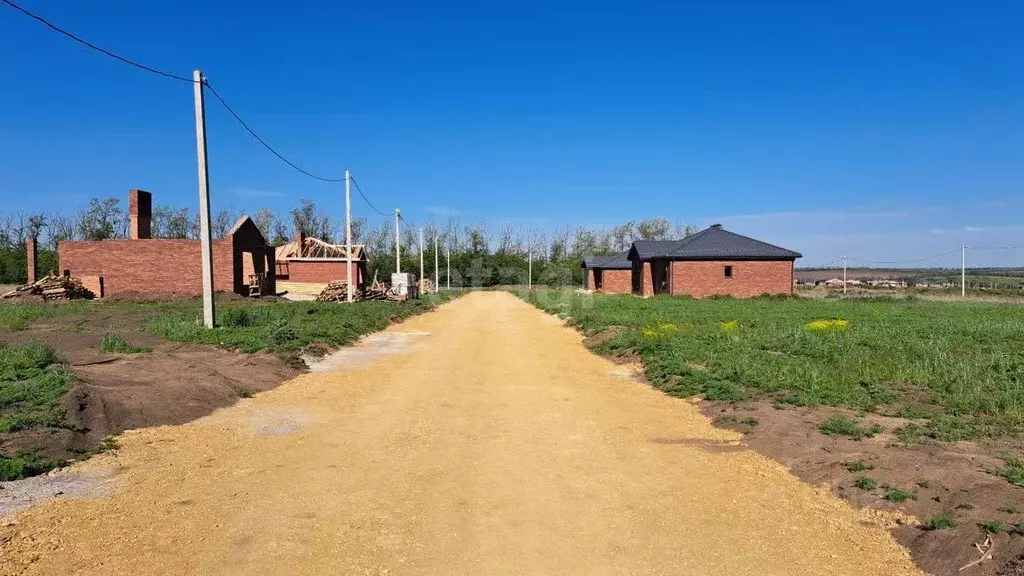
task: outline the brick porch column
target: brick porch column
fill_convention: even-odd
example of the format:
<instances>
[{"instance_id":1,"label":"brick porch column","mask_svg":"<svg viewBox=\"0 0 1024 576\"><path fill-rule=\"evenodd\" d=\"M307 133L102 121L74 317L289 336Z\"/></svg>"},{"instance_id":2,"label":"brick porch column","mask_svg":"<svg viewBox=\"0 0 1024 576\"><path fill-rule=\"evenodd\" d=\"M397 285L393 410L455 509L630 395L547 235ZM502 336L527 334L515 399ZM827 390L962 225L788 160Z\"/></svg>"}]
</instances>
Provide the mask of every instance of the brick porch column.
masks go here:
<instances>
[{"instance_id":1,"label":"brick porch column","mask_svg":"<svg viewBox=\"0 0 1024 576\"><path fill-rule=\"evenodd\" d=\"M27 283L29 284L33 283L37 280L38 258L38 242L36 237L27 238L25 243L26 249L27 273Z\"/></svg>"}]
</instances>

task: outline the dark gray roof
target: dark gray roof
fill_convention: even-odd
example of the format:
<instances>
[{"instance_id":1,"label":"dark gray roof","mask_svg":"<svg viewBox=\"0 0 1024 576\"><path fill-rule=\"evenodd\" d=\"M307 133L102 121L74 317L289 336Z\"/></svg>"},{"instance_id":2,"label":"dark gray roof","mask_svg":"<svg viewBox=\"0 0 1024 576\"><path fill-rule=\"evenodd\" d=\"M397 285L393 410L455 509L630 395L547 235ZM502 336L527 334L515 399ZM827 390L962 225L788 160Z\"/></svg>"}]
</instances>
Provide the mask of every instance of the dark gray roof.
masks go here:
<instances>
[{"instance_id":1,"label":"dark gray roof","mask_svg":"<svg viewBox=\"0 0 1024 576\"><path fill-rule=\"evenodd\" d=\"M663 257L662 255L670 253L680 241L678 240L636 240L633 244L629 252L631 255L635 250L641 260L653 257Z\"/></svg>"},{"instance_id":2,"label":"dark gray roof","mask_svg":"<svg viewBox=\"0 0 1024 576\"><path fill-rule=\"evenodd\" d=\"M633 266L628 258L629 251L625 251L612 256L605 255L601 256L585 256L582 263L583 268L620 269L629 269Z\"/></svg>"},{"instance_id":3,"label":"dark gray roof","mask_svg":"<svg viewBox=\"0 0 1024 576\"><path fill-rule=\"evenodd\" d=\"M629 255L637 254L640 260L658 259L687 260L794 260L803 256L799 253L728 231L717 225L678 241L635 241Z\"/></svg>"}]
</instances>

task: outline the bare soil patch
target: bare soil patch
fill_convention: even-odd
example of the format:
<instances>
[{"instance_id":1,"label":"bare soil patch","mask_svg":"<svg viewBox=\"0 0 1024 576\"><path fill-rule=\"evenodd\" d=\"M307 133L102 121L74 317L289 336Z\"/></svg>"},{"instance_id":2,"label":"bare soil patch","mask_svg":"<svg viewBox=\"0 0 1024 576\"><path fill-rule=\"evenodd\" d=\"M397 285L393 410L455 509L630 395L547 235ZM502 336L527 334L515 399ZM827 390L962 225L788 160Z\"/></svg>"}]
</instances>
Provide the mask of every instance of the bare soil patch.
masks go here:
<instances>
[{"instance_id":1,"label":"bare soil patch","mask_svg":"<svg viewBox=\"0 0 1024 576\"><path fill-rule=\"evenodd\" d=\"M57 430L32 429L0 435L0 451L8 455L28 449L49 458L72 459L96 449L104 438L128 429L188 422L236 402L245 391L256 392L271 389L301 372L276 356L264 353L244 354L207 345L172 342L139 330L142 311L111 306L96 307L81 315L61 315L32 322L26 330L0 333L0 342L12 345L43 344L51 347L68 360L77 380L62 402L69 428ZM119 333L132 345L152 348L152 352L137 354L101 353L100 342L104 333Z\"/></svg>"},{"instance_id":2,"label":"bare soil patch","mask_svg":"<svg viewBox=\"0 0 1024 576\"><path fill-rule=\"evenodd\" d=\"M1000 453L1021 453L1021 443L932 442L924 444L902 444L892 431L909 421L868 414L864 421L883 425L885 432L859 440L824 435L817 428L826 418L840 411L834 408L803 408L775 405L767 399L737 404L718 402L701 402L701 410L719 425L745 433L742 443L789 467L792 472L808 483L826 486L837 495L858 506L874 510L906 512L918 522L904 521L892 530L897 540L909 548L918 566L935 576L1024 574L1024 538L1015 530L992 535L994 544L993 559L959 572L961 567L981 557L974 544L984 542L987 536L980 524L999 520L1009 529L1024 520L1024 489L986 472L990 468L1004 466ZM926 526L931 518L944 514L956 521L956 527L930 531ZM917 498L898 503L885 499L884 485L896 488ZM874 480L878 487L865 491L854 485L859 476Z\"/></svg>"}]
</instances>

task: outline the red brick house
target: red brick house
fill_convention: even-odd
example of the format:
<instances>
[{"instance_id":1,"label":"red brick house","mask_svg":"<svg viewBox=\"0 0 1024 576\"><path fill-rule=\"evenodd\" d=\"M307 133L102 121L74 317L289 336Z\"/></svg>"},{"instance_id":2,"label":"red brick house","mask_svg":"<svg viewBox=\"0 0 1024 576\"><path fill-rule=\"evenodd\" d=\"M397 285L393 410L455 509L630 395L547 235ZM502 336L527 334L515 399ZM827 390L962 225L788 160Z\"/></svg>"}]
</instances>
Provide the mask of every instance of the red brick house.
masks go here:
<instances>
[{"instance_id":1,"label":"red brick house","mask_svg":"<svg viewBox=\"0 0 1024 576\"><path fill-rule=\"evenodd\" d=\"M299 234L295 241L277 247L275 255L277 280L306 283L327 283L337 281L347 281L348 275L346 245L329 244L317 238L309 237ZM364 245L352 244L352 277L356 286L361 287L365 286L368 261Z\"/></svg>"},{"instance_id":2,"label":"red brick house","mask_svg":"<svg viewBox=\"0 0 1024 576\"><path fill-rule=\"evenodd\" d=\"M584 289L605 293L630 293L632 289L632 264L628 258L628 250L612 256L585 256L580 266L584 269Z\"/></svg>"},{"instance_id":3,"label":"red brick house","mask_svg":"<svg viewBox=\"0 0 1024 576\"><path fill-rule=\"evenodd\" d=\"M725 230L721 225L715 225L682 240L670 241L635 241L627 255L631 265L632 293L643 296L658 294L687 295L699 298L714 295L729 295L737 297L749 297L764 294L791 294L793 290L793 273L795 259L802 257L799 253Z\"/></svg>"},{"instance_id":4,"label":"red brick house","mask_svg":"<svg viewBox=\"0 0 1024 576\"><path fill-rule=\"evenodd\" d=\"M66 274L80 279L99 296L114 296L134 293L198 295L202 293L200 239L152 239L151 234L151 193L133 189L129 193L129 238L97 241L62 241L58 243L59 268ZM248 296L250 275L264 274L263 295L276 293L274 251L251 219L243 215L223 239L213 240L211 246L215 291L232 292Z\"/></svg>"}]
</instances>

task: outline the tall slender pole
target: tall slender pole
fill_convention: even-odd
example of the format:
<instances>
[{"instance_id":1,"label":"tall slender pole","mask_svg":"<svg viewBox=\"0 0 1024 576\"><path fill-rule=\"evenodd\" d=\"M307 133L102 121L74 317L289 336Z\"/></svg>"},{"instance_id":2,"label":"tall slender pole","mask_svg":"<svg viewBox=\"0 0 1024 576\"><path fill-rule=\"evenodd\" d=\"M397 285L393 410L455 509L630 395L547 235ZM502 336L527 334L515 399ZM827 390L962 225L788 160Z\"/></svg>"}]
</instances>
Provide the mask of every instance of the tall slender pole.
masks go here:
<instances>
[{"instance_id":1,"label":"tall slender pole","mask_svg":"<svg viewBox=\"0 0 1024 576\"><path fill-rule=\"evenodd\" d=\"M845 255L843 258L843 294L847 294L847 258Z\"/></svg>"},{"instance_id":2,"label":"tall slender pole","mask_svg":"<svg viewBox=\"0 0 1024 576\"><path fill-rule=\"evenodd\" d=\"M961 295L964 299L966 295L966 283L965 285L966 277L965 271L966 253L966 246L962 244L962 254L961 277Z\"/></svg>"},{"instance_id":3,"label":"tall slender pole","mask_svg":"<svg viewBox=\"0 0 1024 576\"><path fill-rule=\"evenodd\" d=\"M206 328L214 328L215 311L213 293L214 289L213 280L209 195L208 157L207 153L204 90L203 84L204 80L200 70L195 70L193 74L196 127L199 195L200 234L201 248L203 301L203 323Z\"/></svg>"},{"instance_id":4,"label":"tall slender pole","mask_svg":"<svg viewBox=\"0 0 1024 576\"><path fill-rule=\"evenodd\" d=\"M347 300L350 304L354 300L352 261L352 239L351 216L351 174L349 170L345 170L345 191L346 213L346 241L347 283Z\"/></svg>"},{"instance_id":5,"label":"tall slender pole","mask_svg":"<svg viewBox=\"0 0 1024 576\"><path fill-rule=\"evenodd\" d=\"M440 282L439 273L439 260L438 241L438 237L435 230L434 248L435 256L435 292L439 291Z\"/></svg>"},{"instance_id":6,"label":"tall slender pole","mask_svg":"<svg viewBox=\"0 0 1024 576\"><path fill-rule=\"evenodd\" d=\"M532 250L528 254L528 289L532 291Z\"/></svg>"},{"instance_id":7,"label":"tall slender pole","mask_svg":"<svg viewBox=\"0 0 1024 576\"><path fill-rule=\"evenodd\" d=\"M395 210L395 239L396 261L396 273L400 273L400 260L401 256L400 243L400 227L399 223L400 217L400 211L397 207Z\"/></svg>"},{"instance_id":8,"label":"tall slender pole","mask_svg":"<svg viewBox=\"0 0 1024 576\"><path fill-rule=\"evenodd\" d=\"M451 287L450 284L450 246L446 248L446 260L447 264L446 275L446 286L449 291Z\"/></svg>"},{"instance_id":9,"label":"tall slender pole","mask_svg":"<svg viewBox=\"0 0 1024 576\"><path fill-rule=\"evenodd\" d=\"M423 230L422 226L419 230L419 249L420 271L419 279L421 285L424 278L424 251Z\"/></svg>"}]
</instances>

